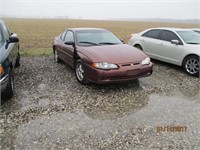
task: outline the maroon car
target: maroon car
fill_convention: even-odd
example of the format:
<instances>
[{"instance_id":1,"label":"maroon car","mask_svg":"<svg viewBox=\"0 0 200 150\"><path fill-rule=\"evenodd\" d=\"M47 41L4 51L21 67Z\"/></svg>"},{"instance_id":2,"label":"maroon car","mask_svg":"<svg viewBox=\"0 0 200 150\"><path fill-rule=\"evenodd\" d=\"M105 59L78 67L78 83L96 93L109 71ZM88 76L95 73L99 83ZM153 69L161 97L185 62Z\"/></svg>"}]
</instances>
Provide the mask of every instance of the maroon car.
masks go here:
<instances>
[{"instance_id":1,"label":"maroon car","mask_svg":"<svg viewBox=\"0 0 200 150\"><path fill-rule=\"evenodd\" d=\"M53 47L54 57L56 62L63 61L73 68L75 69L75 74L78 81L82 84L86 84L90 82L102 84L107 83L123 81L128 81L151 75L152 73L153 64L151 63L150 58L141 51L137 49L122 42L115 35L108 31L104 29L96 28L71 28L66 30L61 34L55 38Z\"/></svg>"}]
</instances>

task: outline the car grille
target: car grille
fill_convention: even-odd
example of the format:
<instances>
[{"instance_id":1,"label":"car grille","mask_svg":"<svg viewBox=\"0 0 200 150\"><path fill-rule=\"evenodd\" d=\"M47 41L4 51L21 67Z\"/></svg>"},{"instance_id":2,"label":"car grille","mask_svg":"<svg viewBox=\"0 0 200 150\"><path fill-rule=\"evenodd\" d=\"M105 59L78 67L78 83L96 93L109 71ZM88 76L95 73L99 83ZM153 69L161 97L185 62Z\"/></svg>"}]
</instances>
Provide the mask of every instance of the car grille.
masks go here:
<instances>
[{"instance_id":1,"label":"car grille","mask_svg":"<svg viewBox=\"0 0 200 150\"><path fill-rule=\"evenodd\" d=\"M137 63L133 63L125 64L121 64L121 68L122 67L130 66L135 65L133 66L138 65L140 64L138 61Z\"/></svg>"}]
</instances>

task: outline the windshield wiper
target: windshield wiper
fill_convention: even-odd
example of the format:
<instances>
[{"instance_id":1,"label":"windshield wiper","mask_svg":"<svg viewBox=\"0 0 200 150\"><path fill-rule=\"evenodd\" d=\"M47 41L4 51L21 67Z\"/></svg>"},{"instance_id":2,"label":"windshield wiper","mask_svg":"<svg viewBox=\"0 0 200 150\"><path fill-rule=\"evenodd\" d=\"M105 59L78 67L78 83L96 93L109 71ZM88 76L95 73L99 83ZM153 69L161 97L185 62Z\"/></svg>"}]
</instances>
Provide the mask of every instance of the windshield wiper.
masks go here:
<instances>
[{"instance_id":1,"label":"windshield wiper","mask_svg":"<svg viewBox=\"0 0 200 150\"><path fill-rule=\"evenodd\" d=\"M189 42L186 44L200 44L200 43Z\"/></svg>"},{"instance_id":2,"label":"windshield wiper","mask_svg":"<svg viewBox=\"0 0 200 150\"><path fill-rule=\"evenodd\" d=\"M105 45L103 44L108 45L113 45L118 44L120 43L116 43L106 42L100 42L99 44Z\"/></svg>"},{"instance_id":3,"label":"windshield wiper","mask_svg":"<svg viewBox=\"0 0 200 150\"><path fill-rule=\"evenodd\" d=\"M82 41L78 43L83 43L95 45L99 45L96 43L86 41Z\"/></svg>"}]
</instances>

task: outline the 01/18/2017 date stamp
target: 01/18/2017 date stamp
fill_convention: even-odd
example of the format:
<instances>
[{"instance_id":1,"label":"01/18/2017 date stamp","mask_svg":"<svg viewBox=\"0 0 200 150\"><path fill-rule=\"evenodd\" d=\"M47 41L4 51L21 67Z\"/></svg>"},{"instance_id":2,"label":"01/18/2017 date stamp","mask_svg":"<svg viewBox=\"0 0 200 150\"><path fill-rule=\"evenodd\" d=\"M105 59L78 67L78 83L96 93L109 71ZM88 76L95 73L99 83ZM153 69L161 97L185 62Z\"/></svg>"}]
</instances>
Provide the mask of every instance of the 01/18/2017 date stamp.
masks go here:
<instances>
[{"instance_id":1,"label":"01/18/2017 date stamp","mask_svg":"<svg viewBox=\"0 0 200 150\"><path fill-rule=\"evenodd\" d=\"M156 127L156 131L157 133L166 132L175 132L179 133L182 132L186 132L187 130L187 126L182 126L178 125L176 126L158 126Z\"/></svg>"}]
</instances>

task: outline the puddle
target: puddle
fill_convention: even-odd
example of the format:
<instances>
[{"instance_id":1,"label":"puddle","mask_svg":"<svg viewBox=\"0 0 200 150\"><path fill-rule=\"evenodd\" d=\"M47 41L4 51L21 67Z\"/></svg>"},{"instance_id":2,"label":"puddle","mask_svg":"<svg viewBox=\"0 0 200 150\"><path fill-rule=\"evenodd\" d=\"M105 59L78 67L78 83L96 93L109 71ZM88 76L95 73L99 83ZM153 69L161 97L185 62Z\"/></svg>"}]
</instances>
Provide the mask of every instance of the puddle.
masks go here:
<instances>
[{"instance_id":1,"label":"puddle","mask_svg":"<svg viewBox=\"0 0 200 150\"><path fill-rule=\"evenodd\" d=\"M73 113L65 112L58 113L48 116L42 116L18 127L17 134L15 141L16 147L20 148L28 146L29 148L34 149L40 148L46 146L51 143L59 142L66 146L72 147L76 147L74 144L81 146L85 146L85 144L91 145L92 143L97 146L99 141L110 140L111 144L117 142L117 137L129 136L133 129L141 128L141 132L147 132L146 135L140 134L139 136L146 136L146 140L151 142L151 145L169 145L173 141L177 142L181 147L181 144L186 144L187 148L195 148L200 145L200 131L199 127L200 121L200 103L197 99L199 98L199 94L189 98L182 94L178 89L170 93L164 94L152 94L148 96L147 104L143 106L140 110L130 109L126 115L122 117L115 116L116 111L106 112L104 108L95 109L95 113L91 110L78 110ZM181 126L187 127L187 130L183 132L169 132L157 133L156 128L159 127L166 127L171 125L172 127ZM93 140L85 141L88 138L93 138ZM129 103L130 107L135 107L130 104ZM133 134L132 136L133 140L135 137ZM68 144L72 141L72 145ZM187 143L183 143L184 140Z\"/></svg>"}]
</instances>

